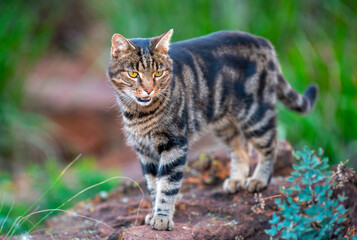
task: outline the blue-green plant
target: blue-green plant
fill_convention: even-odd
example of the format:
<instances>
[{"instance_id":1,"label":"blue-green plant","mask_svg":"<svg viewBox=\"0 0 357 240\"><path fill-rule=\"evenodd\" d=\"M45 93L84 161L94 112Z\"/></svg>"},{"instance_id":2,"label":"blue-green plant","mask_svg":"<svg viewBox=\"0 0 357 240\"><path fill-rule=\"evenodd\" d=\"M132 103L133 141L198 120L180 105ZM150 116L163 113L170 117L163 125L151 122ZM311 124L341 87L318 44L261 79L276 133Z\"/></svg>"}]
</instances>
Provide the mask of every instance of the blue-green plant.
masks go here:
<instances>
[{"instance_id":1,"label":"blue-green plant","mask_svg":"<svg viewBox=\"0 0 357 240\"><path fill-rule=\"evenodd\" d=\"M281 187L282 198L274 200L280 210L278 215L274 213L270 221L271 229L264 231L273 239L329 239L333 236L339 236L343 227L341 227L342 223L346 220L346 210L341 203L347 198L343 194L336 199L332 199L333 188L337 183L330 178L331 172L325 170L329 167L327 158L322 157L323 152L320 148L318 154L306 147L303 152L298 151L294 153L294 157L299 160L299 164L293 164L294 171L290 174L292 175L286 179L294 184L290 187Z\"/></svg>"}]
</instances>

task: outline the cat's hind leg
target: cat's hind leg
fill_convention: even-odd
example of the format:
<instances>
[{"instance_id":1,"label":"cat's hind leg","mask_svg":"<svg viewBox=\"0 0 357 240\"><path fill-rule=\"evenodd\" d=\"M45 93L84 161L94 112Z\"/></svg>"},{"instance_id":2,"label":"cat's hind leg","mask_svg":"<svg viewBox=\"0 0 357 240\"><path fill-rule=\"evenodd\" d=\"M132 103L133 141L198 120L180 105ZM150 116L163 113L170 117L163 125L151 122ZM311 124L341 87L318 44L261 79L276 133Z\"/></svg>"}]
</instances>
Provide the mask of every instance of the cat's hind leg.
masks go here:
<instances>
[{"instance_id":1,"label":"cat's hind leg","mask_svg":"<svg viewBox=\"0 0 357 240\"><path fill-rule=\"evenodd\" d=\"M223 184L223 189L227 192L231 193L235 193L243 189L244 189L244 185L248 176L249 172L249 164L248 147L241 144L240 141L243 139L236 139L233 141L237 142L231 154L231 162L230 177L225 180Z\"/></svg>"},{"instance_id":2,"label":"cat's hind leg","mask_svg":"<svg viewBox=\"0 0 357 240\"><path fill-rule=\"evenodd\" d=\"M215 128L215 133L226 145L230 147L232 151L231 156L231 160L230 177L225 180L223 184L223 188L225 192L231 193L235 193L243 189L244 189L244 184L248 176L249 172L249 150L247 142L242 134L234 124L230 123L221 126Z\"/></svg>"},{"instance_id":3,"label":"cat's hind leg","mask_svg":"<svg viewBox=\"0 0 357 240\"><path fill-rule=\"evenodd\" d=\"M259 155L259 161L256 167L252 176L248 178L245 184L245 188L250 192L256 192L260 191L264 189L268 186L272 174L277 153L277 143L275 123L275 117L266 125L262 126L255 131L245 133L246 137L250 140L251 145L258 151Z\"/></svg>"}]
</instances>

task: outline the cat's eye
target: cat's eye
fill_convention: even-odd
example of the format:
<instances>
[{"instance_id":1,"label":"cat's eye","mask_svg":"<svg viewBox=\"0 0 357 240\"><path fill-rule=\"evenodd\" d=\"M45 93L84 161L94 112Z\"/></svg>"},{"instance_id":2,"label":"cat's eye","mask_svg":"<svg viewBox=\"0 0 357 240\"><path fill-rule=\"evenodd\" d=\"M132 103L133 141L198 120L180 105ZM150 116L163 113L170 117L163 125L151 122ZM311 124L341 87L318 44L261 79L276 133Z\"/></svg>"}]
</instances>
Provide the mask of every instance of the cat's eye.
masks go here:
<instances>
[{"instance_id":1,"label":"cat's eye","mask_svg":"<svg viewBox=\"0 0 357 240\"><path fill-rule=\"evenodd\" d=\"M139 74L136 72L130 71L132 72L128 72L128 74L131 78L135 78L138 77Z\"/></svg>"},{"instance_id":2,"label":"cat's eye","mask_svg":"<svg viewBox=\"0 0 357 240\"><path fill-rule=\"evenodd\" d=\"M159 77L162 76L163 72L164 71L156 71L154 75L155 77Z\"/></svg>"}]
</instances>

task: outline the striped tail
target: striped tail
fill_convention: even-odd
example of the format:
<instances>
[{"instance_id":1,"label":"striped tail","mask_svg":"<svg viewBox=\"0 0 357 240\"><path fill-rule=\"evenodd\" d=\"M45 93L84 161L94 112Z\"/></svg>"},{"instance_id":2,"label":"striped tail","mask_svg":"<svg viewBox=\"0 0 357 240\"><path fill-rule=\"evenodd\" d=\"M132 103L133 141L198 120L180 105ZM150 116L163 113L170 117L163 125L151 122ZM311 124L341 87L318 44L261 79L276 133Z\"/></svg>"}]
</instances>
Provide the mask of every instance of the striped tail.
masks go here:
<instances>
[{"instance_id":1,"label":"striped tail","mask_svg":"<svg viewBox=\"0 0 357 240\"><path fill-rule=\"evenodd\" d=\"M277 90L278 99L289 109L300 113L305 114L309 113L313 108L315 104L317 98L318 92L318 86L314 84L310 85L305 91L303 95L299 94L296 90L294 90L290 84L286 81L282 75L279 75L278 79Z\"/></svg>"}]
</instances>

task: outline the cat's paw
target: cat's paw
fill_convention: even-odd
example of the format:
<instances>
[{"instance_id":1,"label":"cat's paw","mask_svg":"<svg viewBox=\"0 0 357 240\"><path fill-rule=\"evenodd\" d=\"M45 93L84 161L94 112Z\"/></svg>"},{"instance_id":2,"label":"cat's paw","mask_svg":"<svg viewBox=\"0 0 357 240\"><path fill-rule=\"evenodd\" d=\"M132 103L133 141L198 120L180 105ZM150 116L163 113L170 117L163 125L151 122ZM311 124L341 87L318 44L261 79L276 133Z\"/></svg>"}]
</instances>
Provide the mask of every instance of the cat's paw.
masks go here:
<instances>
[{"instance_id":1,"label":"cat's paw","mask_svg":"<svg viewBox=\"0 0 357 240\"><path fill-rule=\"evenodd\" d=\"M263 190L267 187L268 183L266 180L266 182L260 179L252 178L248 178L245 183L245 188L250 192L258 192Z\"/></svg>"},{"instance_id":2,"label":"cat's paw","mask_svg":"<svg viewBox=\"0 0 357 240\"><path fill-rule=\"evenodd\" d=\"M154 229L161 231L166 230L170 231L173 230L174 226L174 222L170 219L166 217L157 216L153 216L150 222L151 227Z\"/></svg>"},{"instance_id":3,"label":"cat's paw","mask_svg":"<svg viewBox=\"0 0 357 240\"><path fill-rule=\"evenodd\" d=\"M224 181L223 186L223 190L229 193L235 193L243 189L244 189L244 180L236 179L232 179L228 178Z\"/></svg>"},{"instance_id":4,"label":"cat's paw","mask_svg":"<svg viewBox=\"0 0 357 240\"><path fill-rule=\"evenodd\" d=\"M150 213L146 215L145 219L145 223L146 225L150 225L150 222L153 217L153 213Z\"/></svg>"}]
</instances>

